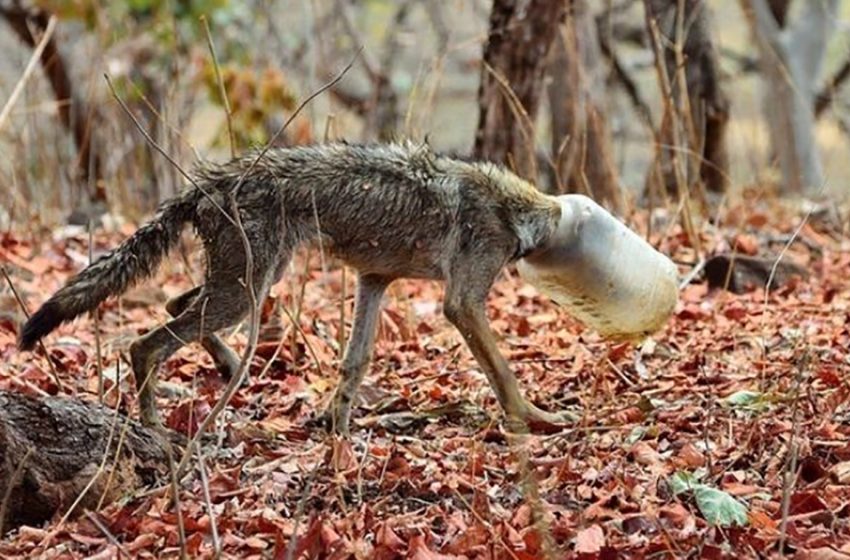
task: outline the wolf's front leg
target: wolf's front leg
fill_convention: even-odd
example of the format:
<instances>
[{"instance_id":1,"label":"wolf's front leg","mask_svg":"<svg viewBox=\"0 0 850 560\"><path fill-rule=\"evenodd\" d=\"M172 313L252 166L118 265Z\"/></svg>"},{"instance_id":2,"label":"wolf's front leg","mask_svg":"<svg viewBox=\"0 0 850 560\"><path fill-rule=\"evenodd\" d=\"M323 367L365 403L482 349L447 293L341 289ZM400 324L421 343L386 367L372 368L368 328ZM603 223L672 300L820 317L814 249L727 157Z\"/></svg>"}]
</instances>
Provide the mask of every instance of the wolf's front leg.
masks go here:
<instances>
[{"instance_id":1,"label":"wolf's front leg","mask_svg":"<svg viewBox=\"0 0 850 560\"><path fill-rule=\"evenodd\" d=\"M495 336L486 317L485 306L486 293L490 288L474 282L462 282L456 274L448 283L444 311L448 319L461 333L475 358L488 379L507 417L509 429L516 432L546 432L558 430L575 419L570 415L546 412L538 408L526 400L520 393L516 379L507 362L498 350Z\"/></svg>"},{"instance_id":2,"label":"wolf's front leg","mask_svg":"<svg viewBox=\"0 0 850 560\"><path fill-rule=\"evenodd\" d=\"M347 436L349 432L350 413L354 397L370 363L381 305L381 299L390 280L380 276L361 274L358 279L354 322L341 367L341 379L326 415L332 431Z\"/></svg>"}]
</instances>

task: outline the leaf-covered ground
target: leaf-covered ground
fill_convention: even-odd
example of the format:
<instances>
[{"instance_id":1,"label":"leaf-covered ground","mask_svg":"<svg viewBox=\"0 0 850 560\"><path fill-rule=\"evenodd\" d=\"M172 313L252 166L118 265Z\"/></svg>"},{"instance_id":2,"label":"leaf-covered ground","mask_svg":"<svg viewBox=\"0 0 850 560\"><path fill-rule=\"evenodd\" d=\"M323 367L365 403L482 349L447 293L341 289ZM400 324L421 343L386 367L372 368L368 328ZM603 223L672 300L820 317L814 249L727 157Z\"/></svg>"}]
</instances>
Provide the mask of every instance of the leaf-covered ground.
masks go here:
<instances>
[{"instance_id":1,"label":"leaf-covered ground","mask_svg":"<svg viewBox=\"0 0 850 560\"><path fill-rule=\"evenodd\" d=\"M309 422L326 404L336 382L341 322L350 323L354 275L315 255L299 258L264 307L262 339L252 366L250 384L239 391L220 424L221 440L204 448L213 512L208 512L198 468L183 484L179 501L189 557L210 557L218 544L225 557L293 558L499 558L510 559L553 558L767 558L785 554L800 558L850 558L850 242L816 212L783 257L804 265L812 276L786 285L766 297L762 289L739 295L709 288L698 278L682 290L679 307L667 327L640 346L608 343L573 320L507 270L490 295L489 316L527 395L542 408L575 410L582 421L562 433L516 438L503 432L499 407L461 339L441 315L441 285L403 280L391 288L382 317L376 358L362 390L351 441L333 440ZM177 557L181 551L177 511L164 488L149 488L95 513L105 531L88 518L16 530L1 543L0 553L9 557L113 558L120 552L139 557ZM94 322L86 317L62 328L45 342L62 384L57 388L44 355L19 354L14 345L21 313L5 284L0 292L0 389L95 399L98 382ZM107 404L136 415L135 391L125 354L132 337L167 319L161 303L190 287L202 274L191 251L185 260L177 253L155 279L102 306L100 329ZM88 261L88 237L84 232L63 231L46 240L12 232L0 234L0 259L32 309ZM220 395L223 382L199 345L182 349L163 367L160 409L172 428L191 431ZM735 248L744 253L779 254L802 217L778 207L759 211L742 206L726 211L723 227L706 227L701 238L704 252ZM698 258L680 233L661 224L653 230L664 237L661 248L686 264ZM107 250L133 229L95 235L95 254ZM239 349L245 348L243 330L227 337ZM294 331L283 307L298 318L301 332Z\"/></svg>"}]
</instances>

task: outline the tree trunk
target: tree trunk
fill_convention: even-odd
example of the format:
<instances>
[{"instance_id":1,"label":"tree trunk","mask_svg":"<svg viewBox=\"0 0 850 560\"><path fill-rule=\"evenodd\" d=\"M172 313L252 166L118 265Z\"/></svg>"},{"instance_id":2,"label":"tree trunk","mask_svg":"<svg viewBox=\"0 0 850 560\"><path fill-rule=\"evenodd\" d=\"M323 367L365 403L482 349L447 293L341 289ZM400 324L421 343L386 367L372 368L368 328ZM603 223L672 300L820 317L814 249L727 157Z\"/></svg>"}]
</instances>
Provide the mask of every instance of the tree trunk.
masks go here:
<instances>
[{"instance_id":1,"label":"tree trunk","mask_svg":"<svg viewBox=\"0 0 850 560\"><path fill-rule=\"evenodd\" d=\"M838 0L811 0L805 3L796 21L787 22L787 7L777 0L741 0L742 6L749 22L760 52L760 61L765 83L764 107L772 144L771 148L781 170L783 185L786 190L799 193L807 189L822 187L823 173L814 134L814 111L818 80L822 71L827 43L835 28Z\"/></svg>"},{"instance_id":2,"label":"tree trunk","mask_svg":"<svg viewBox=\"0 0 850 560\"><path fill-rule=\"evenodd\" d=\"M475 157L505 163L521 176L533 180L537 178L537 168L535 152L535 121L543 86L543 79L550 51L565 13L565 0L494 0L490 18L490 28L484 49L478 98L479 104L479 120L473 150Z\"/></svg>"},{"instance_id":3,"label":"tree trunk","mask_svg":"<svg viewBox=\"0 0 850 560\"><path fill-rule=\"evenodd\" d=\"M77 160L77 175L82 181L93 185L93 191L89 193L89 202L105 204L106 196L101 179L102 164L99 154L93 147L90 119L92 115L87 105L75 94L66 63L59 50L55 35L48 40L40 60L41 65L57 101L57 108L61 122L72 136L78 153ZM50 14L38 8L25 8L17 1L0 7L0 14L4 17L21 41L32 48L36 46L42 33L46 30Z\"/></svg>"},{"instance_id":4,"label":"tree trunk","mask_svg":"<svg viewBox=\"0 0 850 560\"><path fill-rule=\"evenodd\" d=\"M618 175L611 150L611 143L605 110L600 101L604 95L604 77L601 71L601 56L595 22L585 0L573 0L559 37L555 41L553 57L549 67L550 78L548 92L551 114L552 158L555 168L557 187L560 192L581 192L607 204L615 213L620 211L621 196Z\"/></svg>"},{"instance_id":5,"label":"tree trunk","mask_svg":"<svg viewBox=\"0 0 850 560\"><path fill-rule=\"evenodd\" d=\"M661 179L668 192L676 192L675 174L672 168L672 150L685 148L686 152L678 156L689 160L688 185L692 185L698 177L709 191L723 192L728 188L729 162L726 138L730 102L722 88L718 60L711 37L708 13L708 3L704 0L644 0L647 21L654 20L658 27L664 48L664 60L656 63L663 64L670 82L674 105L688 109L679 116L691 120L683 127L685 137L679 147L674 146L669 128L675 124L668 122L661 129L660 141L664 147L658 151ZM676 51L677 41L681 41L682 57L684 61L684 89L681 83ZM680 4L685 10L680 19L678 12ZM680 21L683 36L677 38Z\"/></svg>"},{"instance_id":6,"label":"tree trunk","mask_svg":"<svg viewBox=\"0 0 850 560\"><path fill-rule=\"evenodd\" d=\"M3 531L23 525L36 525L45 522L56 514L63 515L90 483L93 477L97 477L78 505L77 510L96 507L102 496L107 503L143 485L151 484L163 478L168 466L166 444L157 433L102 406L64 398L35 398L20 394L0 391L0 494L5 512L0 512ZM108 447L109 451L105 464L103 458ZM106 465L102 472L98 472L101 464ZM126 433L121 437L126 422Z\"/></svg>"}]
</instances>

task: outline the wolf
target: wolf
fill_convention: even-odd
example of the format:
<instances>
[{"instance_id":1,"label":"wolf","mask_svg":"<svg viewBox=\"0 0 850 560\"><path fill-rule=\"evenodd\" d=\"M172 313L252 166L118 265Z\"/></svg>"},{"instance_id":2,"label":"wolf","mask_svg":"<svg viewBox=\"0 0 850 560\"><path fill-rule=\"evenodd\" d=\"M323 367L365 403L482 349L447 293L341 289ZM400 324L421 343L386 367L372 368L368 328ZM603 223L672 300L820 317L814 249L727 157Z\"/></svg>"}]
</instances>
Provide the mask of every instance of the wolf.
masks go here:
<instances>
[{"instance_id":1,"label":"wolf","mask_svg":"<svg viewBox=\"0 0 850 560\"><path fill-rule=\"evenodd\" d=\"M314 242L358 272L353 326L340 368L341 379L325 414L332 431L348 436L352 401L371 361L382 298L389 284L403 277L445 281L444 315L459 331L493 389L512 430L547 430L564 424L568 417L538 408L523 397L511 368L500 352L486 315L485 302L495 280L505 266L544 247L559 222L560 206L529 183L496 164L463 160L435 153L425 143L357 144L337 142L271 150L259 159L251 152L222 164L201 164L194 172L194 181L179 195L162 203L152 220L117 247L74 276L30 317L19 331L19 349L28 350L59 325L92 310L109 297L152 275L179 239L184 226L191 223L203 244L206 266L204 283L165 304L173 319L132 342L129 354L139 394L139 417L145 425L161 426L155 404L156 372L165 359L188 342L200 341L224 377L235 374L240 358L214 334L241 321L251 310L246 281L246 255L239 223L251 247L253 288L259 302L280 278L297 247Z\"/></svg>"}]
</instances>

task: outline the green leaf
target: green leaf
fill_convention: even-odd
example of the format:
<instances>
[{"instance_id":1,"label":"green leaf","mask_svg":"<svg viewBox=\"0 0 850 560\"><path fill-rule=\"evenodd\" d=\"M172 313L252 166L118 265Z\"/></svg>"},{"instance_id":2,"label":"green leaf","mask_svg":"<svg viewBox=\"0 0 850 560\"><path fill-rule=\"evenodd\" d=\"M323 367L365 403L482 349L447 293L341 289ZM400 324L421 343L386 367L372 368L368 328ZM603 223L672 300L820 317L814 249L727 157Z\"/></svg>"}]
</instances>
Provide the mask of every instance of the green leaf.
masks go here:
<instances>
[{"instance_id":1,"label":"green leaf","mask_svg":"<svg viewBox=\"0 0 850 560\"><path fill-rule=\"evenodd\" d=\"M670 478L670 486L675 496L693 489L694 485L698 484L697 479L693 474L681 471L678 471Z\"/></svg>"},{"instance_id":2,"label":"green leaf","mask_svg":"<svg viewBox=\"0 0 850 560\"><path fill-rule=\"evenodd\" d=\"M632 445L637 442L641 440L645 435L647 431L646 427L640 426L635 426L627 437L626 442L627 444Z\"/></svg>"},{"instance_id":3,"label":"green leaf","mask_svg":"<svg viewBox=\"0 0 850 560\"><path fill-rule=\"evenodd\" d=\"M734 525L744 526L748 523L747 506L736 499L729 494L723 491L704 484L695 484L693 488L697 505L705 518L710 524L726 527Z\"/></svg>"},{"instance_id":4,"label":"green leaf","mask_svg":"<svg viewBox=\"0 0 850 560\"><path fill-rule=\"evenodd\" d=\"M757 391L744 390L733 393L721 401L728 406L737 409L754 412L760 412L768 409L770 404L770 399L765 395Z\"/></svg>"},{"instance_id":5,"label":"green leaf","mask_svg":"<svg viewBox=\"0 0 850 560\"><path fill-rule=\"evenodd\" d=\"M726 397L724 400L727 404L739 407L743 407L751 405L761 400L762 394L756 391L742 390L734 393Z\"/></svg>"}]
</instances>

